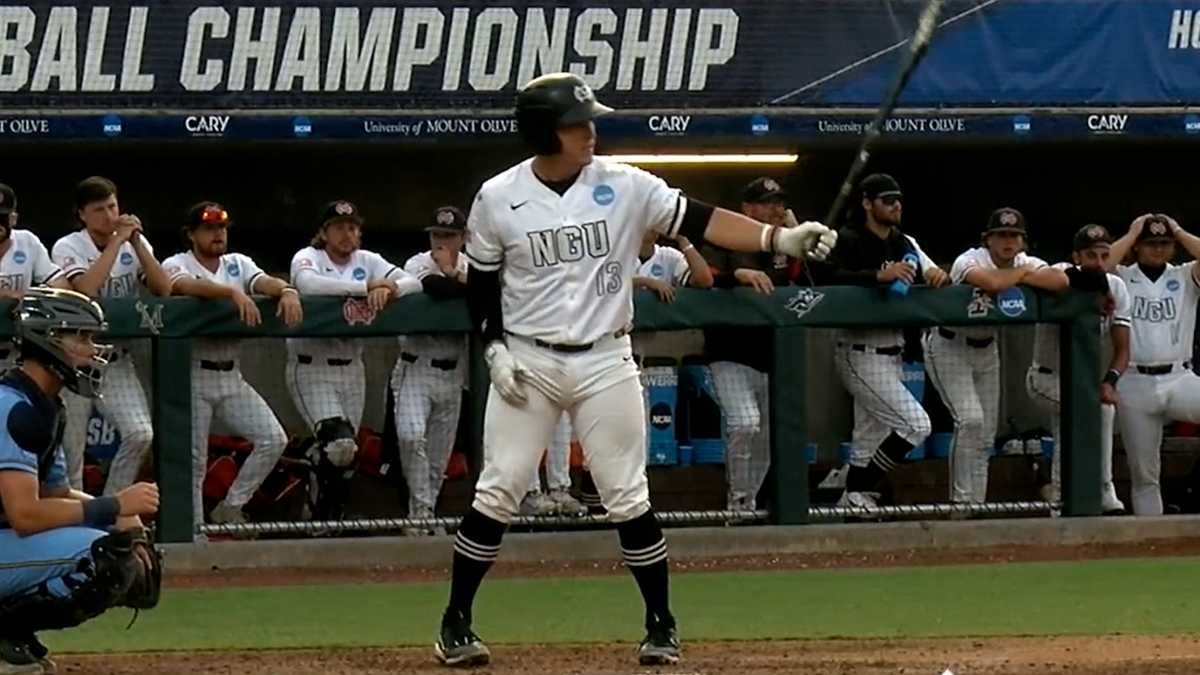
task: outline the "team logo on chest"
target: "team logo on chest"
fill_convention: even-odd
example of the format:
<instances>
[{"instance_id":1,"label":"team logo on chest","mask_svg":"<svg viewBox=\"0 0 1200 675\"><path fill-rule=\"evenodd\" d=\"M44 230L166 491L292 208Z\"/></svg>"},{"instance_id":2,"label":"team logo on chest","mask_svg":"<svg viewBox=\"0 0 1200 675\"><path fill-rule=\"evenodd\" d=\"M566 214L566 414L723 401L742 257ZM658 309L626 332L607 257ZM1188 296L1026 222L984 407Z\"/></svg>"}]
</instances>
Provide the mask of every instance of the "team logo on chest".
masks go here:
<instances>
[{"instance_id":1,"label":"team logo on chest","mask_svg":"<svg viewBox=\"0 0 1200 675\"><path fill-rule=\"evenodd\" d=\"M604 258L611 252L611 244L606 220L600 220L576 225L568 225L557 228L527 232L531 250L531 257L535 267L553 266L565 262L576 262L586 257L595 258Z\"/></svg>"}]
</instances>

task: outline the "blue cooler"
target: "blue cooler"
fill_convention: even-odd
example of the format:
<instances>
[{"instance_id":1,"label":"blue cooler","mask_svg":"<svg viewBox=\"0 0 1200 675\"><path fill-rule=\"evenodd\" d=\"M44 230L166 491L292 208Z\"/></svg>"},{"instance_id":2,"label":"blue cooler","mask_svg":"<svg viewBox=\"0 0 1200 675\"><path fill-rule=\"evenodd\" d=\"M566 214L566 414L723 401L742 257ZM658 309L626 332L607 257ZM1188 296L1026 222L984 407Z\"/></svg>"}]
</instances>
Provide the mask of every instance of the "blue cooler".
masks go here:
<instances>
[{"instance_id":1,"label":"blue cooler","mask_svg":"<svg viewBox=\"0 0 1200 675\"><path fill-rule=\"evenodd\" d=\"M926 442L928 449L927 457L935 459L945 459L949 457L954 438L954 433L938 432L930 435Z\"/></svg>"},{"instance_id":2,"label":"blue cooler","mask_svg":"<svg viewBox=\"0 0 1200 675\"><path fill-rule=\"evenodd\" d=\"M723 419L710 369L697 357L685 357L679 371L679 379L681 407L686 410L688 444L691 448L692 460L695 464L725 464L725 444L723 436Z\"/></svg>"},{"instance_id":3,"label":"blue cooler","mask_svg":"<svg viewBox=\"0 0 1200 675\"><path fill-rule=\"evenodd\" d=\"M642 377L646 399L647 421L647 465L674 465L678 464L679 446L676 434L679 371L675 360L670 358L649 357L643 360Z\"/></svg>"},{"instance_id":4,"label":"blue cooler","mask_svg":"<svg viewBox=\"0 0 1200 675\"><path fill-rule=\"evenodd\" d=\"M913 363L903 362L902 381L905 387L915 398L920 405L923 401L926 379L926 375L923 363ZM906 457L910 460L923 460L926 455L926 440L912 449Z\"/></svg>"}]
</instances>

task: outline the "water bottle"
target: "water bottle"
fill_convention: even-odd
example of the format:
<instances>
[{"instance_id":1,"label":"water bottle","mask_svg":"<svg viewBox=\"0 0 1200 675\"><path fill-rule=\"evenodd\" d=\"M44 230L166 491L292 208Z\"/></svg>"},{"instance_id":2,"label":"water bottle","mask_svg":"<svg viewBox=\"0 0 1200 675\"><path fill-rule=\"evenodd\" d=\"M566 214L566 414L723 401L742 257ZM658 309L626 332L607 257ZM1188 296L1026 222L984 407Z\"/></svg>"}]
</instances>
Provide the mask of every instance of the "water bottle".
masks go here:
<instances>
[{"instance_id":1,"label":"water bottle","mask_svg":"<svg viewBox=\"0 0 1200 675\"><path fill-rule=\"evenodd\" d=\"M902 278L897 278L891 285L888 292L889 296L894 297L899 297L907 295L911 284ZM914 269L918 269L919 259L915 253L909 252L903 257L902 262L908 263L912 265Z\"/></svg>"}]
</instances>

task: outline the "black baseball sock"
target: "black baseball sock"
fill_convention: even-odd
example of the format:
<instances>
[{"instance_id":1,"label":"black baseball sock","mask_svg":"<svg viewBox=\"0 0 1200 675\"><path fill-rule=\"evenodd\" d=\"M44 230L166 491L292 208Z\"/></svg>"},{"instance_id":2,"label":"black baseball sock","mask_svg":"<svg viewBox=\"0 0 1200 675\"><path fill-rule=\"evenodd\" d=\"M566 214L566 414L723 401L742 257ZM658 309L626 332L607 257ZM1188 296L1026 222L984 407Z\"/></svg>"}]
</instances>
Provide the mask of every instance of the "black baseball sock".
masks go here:
<instances>
[{"instance_id":1,"label":"black baseball sock","mask_svg":"<svg viewBox=\"0 0 1200 675\"><path fill-rule=\"evenodd\" d=\"M456 538L453 557L451 588L447 613L458 613L469 621L475 596L484 577L496 559L501 547L501 539L508 525L488 517L473 508L462 519Z\"/></svg>"},{"instance_id":2,"label":"black baseball sock","mask_svg":"<svg viewBox=\"0 0 1200 675\"><path fill-rule=\"evenodd\" d=\"M851 466L847 474L846 487L847 492L865 492L874 491L884 476L898 465L915 446L893 432L879 446L866 467Z\"/></svg>"},{"instance_id":3,"label":"black baseball sock","mask_svg":"<svg viewBox=\"0 0 1200 675\"><path fill-rule=\"evenodd\" d=\"M674 626L674 619L669 609L669 572L666 540L652 510L632 520L620 523L617 527L621 549L625 562L635 579L643 596L646 607L646 622L648 627L655 620Z\"/></svg>"}]
</instances>

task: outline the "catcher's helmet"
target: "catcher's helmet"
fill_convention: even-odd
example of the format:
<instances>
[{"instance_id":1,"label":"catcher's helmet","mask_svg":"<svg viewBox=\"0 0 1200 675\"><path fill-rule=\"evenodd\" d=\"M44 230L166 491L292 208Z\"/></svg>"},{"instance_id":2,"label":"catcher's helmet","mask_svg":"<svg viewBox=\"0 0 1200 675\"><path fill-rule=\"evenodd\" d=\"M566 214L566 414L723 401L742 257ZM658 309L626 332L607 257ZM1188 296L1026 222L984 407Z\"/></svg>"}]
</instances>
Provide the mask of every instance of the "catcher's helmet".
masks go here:
<instances>
[{"instance_id":1,"label":"catcher's helmet","mask_svg":"<svg viewBox=\"0 0 1200 675\"><path fill-rule=\"evenodd\" d=\"M592 90L579 76L569 73L551 73L533 79L518 92L515 112L520 133L526 142L539 155L555 155L562 149L556 133L556 128L580 123L611 112L613 109L598 102Z\"/></svg>"},{"instance_id":2,"label":"catcher's helmet","mask_svg":"<svg viewBox=\"0 0 1200 675\"><path fill-rule=\"evenodd\" d=\"M96 351L83 364L79 364L65 353L68 347L63 340L64 334L83 334L90 335L106 331L108 327L101 307L87 296L74 291L52 288L36 287L28 290L18 303L15 310L15 339L23 358L33 358L60 378L68 389L90 399L98 396L111 347L97 345Z\"/></svg>"}]
</instances>

